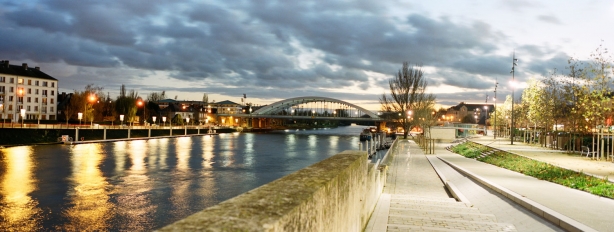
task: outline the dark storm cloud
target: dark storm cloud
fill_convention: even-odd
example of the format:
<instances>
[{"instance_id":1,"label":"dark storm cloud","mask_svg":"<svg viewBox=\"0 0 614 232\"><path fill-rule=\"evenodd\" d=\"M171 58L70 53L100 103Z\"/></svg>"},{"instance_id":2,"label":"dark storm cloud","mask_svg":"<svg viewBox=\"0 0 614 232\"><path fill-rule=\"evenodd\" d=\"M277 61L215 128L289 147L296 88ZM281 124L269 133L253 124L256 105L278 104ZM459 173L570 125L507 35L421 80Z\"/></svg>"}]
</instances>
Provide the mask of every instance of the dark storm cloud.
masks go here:
<instances>
[{"instance_id":1,"label":"dark storm cloud","mask_svg":"<svg viewBox=\"0 0 614 232\"><path fill-rule=\"evenodd\" d=\"M474 56L466 59L462 59L452 63L452 67L453 67L457 70L463 70L470 74L493 75L500 75L505 73L511 69L511 58L496 56ZM509 68L506 67L509 66Z\"/></svg>"},{"instance_id":2,"label":"dark storm cloud","mask_svg":"<svg viewBox=\"0 0 614 232\"><path fill-rule=\"evenodd\" d=\"M558 53L550 58L544 59L537 62L532 62L527 65L528 69L533 73L539 74L543 76L546 76L555 70L558 74L567 72L566 67L569 56L563 53Z\"/></svg>"},{"instance_id":3,"label":"dark storm cloud","mask_svg":"<svg viewBox=\"0 0 614 232\"><path fill-rule=\"evenodd\" d=\"M490 80L500 75L509 75L510 57L495 55L495 51L509 39L506 35L494 29L486 22L476 21L459 24L446 17L434 18L419 14L411 14L403 18L391 17L383 5L374 1L277 1L269 0L238 2L187 3L170 1L133 0L129 1L88 1L54 0L9 5L0 16L0 34L4 35L0 48L0 58L5 59L64 63L84 68L109 68L118 73L127 68L147 70L138 74L130 72L125 75L105 75L99 83L125 83L132 78L138 80L149 71L167 71L172 79L189 80L199 84L209 79L227 85L229 89L213 87L206 92L226 93L234 88L255 87L254 94L262 94L262 98L273 97L281 91L266 91L270 89L284 90L284 94L304 92L339 94L328 91L335 88L353 86L365 90L374 85L387 86L387 80L370 78L366 72L381 73L392 79L404 61L440 69L428 78L435 78L433 85L446 84L471 89L486 89ZM559 58L544 58L546 52L536 46L526 45L523 49L540 58L532 61L531 71L542 70L562 60ZM97 71L83 76L83 82L96 80L95 75L102 75ZM510 6L522 3L518 1L502 1ZM349 95L362 99L369 97L358 93ZM79 76L65 77L71 81Z\"/></svg>"}]
</instances>

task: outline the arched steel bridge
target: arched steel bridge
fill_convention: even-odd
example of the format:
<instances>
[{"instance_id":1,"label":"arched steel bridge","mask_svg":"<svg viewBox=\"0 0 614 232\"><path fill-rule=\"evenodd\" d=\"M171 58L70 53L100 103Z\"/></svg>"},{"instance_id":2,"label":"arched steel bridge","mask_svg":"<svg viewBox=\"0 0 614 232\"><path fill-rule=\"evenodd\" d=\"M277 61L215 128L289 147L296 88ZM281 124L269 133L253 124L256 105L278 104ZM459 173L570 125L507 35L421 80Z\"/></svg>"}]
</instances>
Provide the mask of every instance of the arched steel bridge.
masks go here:
<instances>
[{"instance_id":1,"label":"arched steel bridge","mask_svg":"<svg viewBox=\"0 0 614 232\"><path fill-rule=\"evenodd\" d=\"M263 107L251 113L247 112L244 114L234 114L234 116L243 117L261 118L314 119L339 120L364 121L383 121L377 114L356 105L340 100L326 97L308 96L306 97L299 97L282 100Z\"/></svg>"}]
</instances>

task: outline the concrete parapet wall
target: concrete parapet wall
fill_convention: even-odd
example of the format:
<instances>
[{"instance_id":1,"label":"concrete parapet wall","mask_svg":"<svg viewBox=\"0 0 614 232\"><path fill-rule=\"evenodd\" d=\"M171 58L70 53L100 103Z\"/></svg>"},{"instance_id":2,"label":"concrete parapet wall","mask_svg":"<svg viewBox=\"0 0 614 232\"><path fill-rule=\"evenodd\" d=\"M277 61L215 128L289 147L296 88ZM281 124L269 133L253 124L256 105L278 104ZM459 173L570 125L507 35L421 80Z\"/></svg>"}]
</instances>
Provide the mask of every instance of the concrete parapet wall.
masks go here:
<instances>
[{"instance_id":1,"label":"concrete parapet wall","mask_svg":"<svg viewBox=\"0 0 614 232\"><path fill-rule=\"evenodd\" d=\"M165 227L159 231L322 231L361 231L365 227L379 197L382 192L385 181L385 170L367 162L367 153L363 151L345 151L327 159L243 194L201 211Z\"/></svg>"}]
</instances>

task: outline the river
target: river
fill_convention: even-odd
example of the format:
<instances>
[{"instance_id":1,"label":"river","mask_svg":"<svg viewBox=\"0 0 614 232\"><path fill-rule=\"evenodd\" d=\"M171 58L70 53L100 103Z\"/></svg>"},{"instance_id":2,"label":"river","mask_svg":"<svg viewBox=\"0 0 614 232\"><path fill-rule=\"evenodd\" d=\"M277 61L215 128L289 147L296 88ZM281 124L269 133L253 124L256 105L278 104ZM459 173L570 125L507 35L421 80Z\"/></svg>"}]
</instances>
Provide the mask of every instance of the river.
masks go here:
<instances>
[{"instance_id":1,"label":"river","mask_svg":"<svg viewBox=\"0 0 614 232\"><path fill-rule=\"evenodd\" d=\"M365 126L348 126L331 129L280 131L267 133L234 133L206 136L168 138L74 145L23 146L0 149L0 231L14 230L23 231L77 230L82 231L150 231L164 226L199 211L301 169L345 150L358 150L359 133Z\"/></svg>"}]
</instances>

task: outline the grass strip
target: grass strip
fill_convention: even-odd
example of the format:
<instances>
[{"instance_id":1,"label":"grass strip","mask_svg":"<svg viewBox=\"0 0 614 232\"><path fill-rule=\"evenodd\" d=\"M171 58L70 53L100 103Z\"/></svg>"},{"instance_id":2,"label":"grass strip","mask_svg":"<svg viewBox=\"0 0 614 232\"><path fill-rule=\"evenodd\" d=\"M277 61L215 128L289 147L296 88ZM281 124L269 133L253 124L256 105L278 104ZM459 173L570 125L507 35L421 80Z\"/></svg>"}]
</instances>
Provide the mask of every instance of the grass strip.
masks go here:
<instances>
[{"instance_id":1,"label":"grass strip","mask_svg":"<svg viewBox=\"0 0 614 232\"><path fill-rule=\"evenodd\" d=\"M588 192L595 195L614 199L614 184L605 179L595 177L579 172L566 169L543 162L534 160L504 151L497 151L490 155L482 158L477 158L477 160L483 162L491 164L543 180L563 185L564 186ZM456 153L464 156L468 158L476 158L483 152L489 151L494 149L472 142L466 142L453 147L451 150Z\"/></svg>"}]
</instances>

